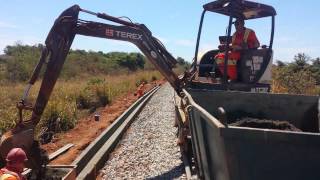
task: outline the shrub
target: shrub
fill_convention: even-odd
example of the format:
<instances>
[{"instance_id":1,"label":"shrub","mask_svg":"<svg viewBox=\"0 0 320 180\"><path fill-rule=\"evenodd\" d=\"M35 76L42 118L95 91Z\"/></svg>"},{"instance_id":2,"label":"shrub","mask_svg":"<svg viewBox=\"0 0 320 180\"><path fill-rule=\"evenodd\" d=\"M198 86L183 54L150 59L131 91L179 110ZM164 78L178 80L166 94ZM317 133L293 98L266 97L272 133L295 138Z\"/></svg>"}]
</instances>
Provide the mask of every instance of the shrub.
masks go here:
<instances>
[{"instance_id":1,"label":"shrub","mask_svg":"<svg viewBox=\"0 0 320 180\"><path fill-rule=\"evenodd\" d=\"M75 78L71 80L59 80L56 85L43 114L40 122L37 128L36 134L38 134L43 127L48 127L49 122L60 119L59 124L61 132L74 127L79 117L83 117L94 111L99 107L104 106L118 97L126 94L129 92L134 92L136 89L136 81L150 81L153 76L160 80L161 76L160 73L155 71L143 71L130 74L130 77L126 74L109 76L97 76L94 78L89 78L85 76L82 78ZM25 87L25 83L6 83L8 82L0 84L0 131L4 132L14 126L18 117L16 105L24 91ZM36 82L30 93L28 100L29 102L34 103L40 87L40 82ZM30 112L24 114L24 116L30 116ZM24 117L25 121L29 119L29 117Z\"/></svg>"},{"instance_id":2,"label":"shrub","mask_svg":"<svg viewBox=\"0 0 320 180\"><path fill-rule=\"evenodd\" d=\"M68 99L54 99L50 101L49 102L47 107L43 115L41 124L39 125L42 127L47 127L49 123L49 122L53 122L57 120L58 118L60 119L59 124L59 126L62 131L66 131L73 128L75 125L77 118L77 109L75 104L74 101L66 100Z\"/></svg>"},{"instance_id":3,"label":"shrub","mask_svg":"<svg viewBox=\"0 0 320 180\"><path fill-rule=\"evenodd\" d=\"M140 78L140 79L136 81L136 87L137 87L143 83L148 83L148 80L144 77Z\"/></svg>"},{"instance_id":4,"label":"shrub","mask_svg":"<svg viewBox=\"0 0 320 180\"><path fill-rule=\"evenodd\" d=\"M90 109L90 112L95 112L96 108L105 106L110 103L110 100L107 91L107 85L105 81L105 79L94 78L89 80L87 84L84 88L76 98L76 103L78 108L83 109Z\"/></svg>"},{"instance_id":5,"label":"shrub","mask_svg":"<svg viewBox=\"0 0 320 180\"><path fill-rule=\"evenodd\" d=\"M316 81L313 77L313 76L312 72L308 69L304 68L297 70L287 66L285 67L275 67L273 70L273 75L272 92L277 93L301 94L316 94Z\"/></svg>"},{"instance_id":6,"label":"shrub","mask_svg":"<svg viewBox=\"0 0 320 180\"><path fill-rule=\"evenodd\" d=\"M157 80L158 78L154 75L152 75L151 80L152 82Z\"/></svg>"},{"instance_id":7,"label":"shrub","mask_svg":"<svg viewBox=\"0 0 320 180\"><path fill-rule=\"evenodd\" d=\"M76 102L77 108L82 109L86 109L90 108L91 104L90 106L90 99L85 96L83 92L81 92L76 98Z\"/></svg>"},{"instance_id":8,"label":"shrub","mask_svg":"<svg viewBox=\"0 0 320 180\"><path fill-rule=\"evenodd\" d=\"M106 89L105 87L101 88L102 87L96 89L96 94L98 98L99 104L99 105L104 106L105 106L110 103L107 92L106 93Z\"/></svg>"}]
</instances>

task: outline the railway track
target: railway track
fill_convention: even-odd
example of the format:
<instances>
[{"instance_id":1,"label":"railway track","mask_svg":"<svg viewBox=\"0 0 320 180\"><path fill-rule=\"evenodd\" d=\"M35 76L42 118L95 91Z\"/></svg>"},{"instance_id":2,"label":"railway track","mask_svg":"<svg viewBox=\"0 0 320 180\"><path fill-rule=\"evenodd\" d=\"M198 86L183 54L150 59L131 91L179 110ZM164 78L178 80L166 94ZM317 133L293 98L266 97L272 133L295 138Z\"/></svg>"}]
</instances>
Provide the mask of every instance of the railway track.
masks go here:
<instances>
[{"instance_id":1,"label":"railway track","mask_svg":"<svg viewBox=\"0 0 320 180\"><path fill-rule=\"evenodd\" d=\"M160 87L158 86L152 89L140 98L133 104L104 131L73 161L71 165L49 165L48 168L47 177L50 177L52 179L64 179L68 180L77 179L95 179L99 173L100 169L104 168L105 164L108 159L111 152L113 151L132 122L140 118L137 117L142 110L154 94L158 91ZM183 164L180 158L179 161L180 165L178 166L180 175L181 175L180 171L184 174ZM178 148L175 144L175 130L174 133L166 136L170 136L173 138L173 142L174 148ZM164 106L164 104L158 104L155 106ZM173 122L170 121L171 130L172 128ZM166 89L170 88L168 84L166 84ZM170 109L174 108L168 107ZM169 174L169 176L174 177ZM174 152L176 153L180 151ZM178 177L177 175L174 176Z\"/></svg>"},{"instance_id":2,"label":"railway track","mask_svg":"<svg viewBox=\"0 0 320 180\"><path fill-rule=\"evenodd\" d=\"M99 169L103 167L104 164L108 157L108 155L114 148L120 139L123 134L134 119L142 109L155 92L160 88L157 86L144 95L139 99L132 105L110 126L97 138L76 158L72 164L75 168L75 172L77 179L92 179L96 178Z\"/></svg>"},{"instance_id":3,"label":"railway track","mask_svg":"<svg viewBox=\"0 0 320 180\"><path fill-rule=\"evenodd\" d=\"M173 97L174 95L174 91L168 84L164 84L154 95L135 119L126 133L118 144L115 150L110 155L104 167L100 172L99 177L104 180L115 179L186 179L186 174L184 168L184 164L181 157L181 152L179 146L177 146L177 140L176 136L177 132L177 128L174 127L175 113Z\"/></svg>"}]
</instances>

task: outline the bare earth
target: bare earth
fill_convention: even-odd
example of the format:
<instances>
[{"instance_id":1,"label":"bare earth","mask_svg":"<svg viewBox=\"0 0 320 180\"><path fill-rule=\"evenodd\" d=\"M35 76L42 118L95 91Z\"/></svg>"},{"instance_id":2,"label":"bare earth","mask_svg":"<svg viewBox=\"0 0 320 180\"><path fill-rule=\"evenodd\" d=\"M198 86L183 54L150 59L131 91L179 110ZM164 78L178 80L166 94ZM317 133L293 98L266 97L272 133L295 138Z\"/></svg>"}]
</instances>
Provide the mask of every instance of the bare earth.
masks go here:
<instances>
[{"instance_id":1,"label":"bare earth","mask_svg":"<svg viewBox=\"0 0 320 180\"><path fill-rule=\"evenodd\" d=\"M65 153L49 163L52 165L68 165L72 163L81 152L83 150L97 137L114 121L132 104L139 98L133 94L135 93L129 93L126 95L118 98L114 100L112 104L108 105L99 111L100 117L100 121L94 121L94 113L88 117L78 120L76 127L65 133L56 134L54 140L50 143L42 146L49 154L57 150L67 144L71 143L75 145ZM156 81L156 83L150 84L146 84L144 88L145 92L149 90L157 84L162 84L164 81Z\"/></svg>"}]
</instances>

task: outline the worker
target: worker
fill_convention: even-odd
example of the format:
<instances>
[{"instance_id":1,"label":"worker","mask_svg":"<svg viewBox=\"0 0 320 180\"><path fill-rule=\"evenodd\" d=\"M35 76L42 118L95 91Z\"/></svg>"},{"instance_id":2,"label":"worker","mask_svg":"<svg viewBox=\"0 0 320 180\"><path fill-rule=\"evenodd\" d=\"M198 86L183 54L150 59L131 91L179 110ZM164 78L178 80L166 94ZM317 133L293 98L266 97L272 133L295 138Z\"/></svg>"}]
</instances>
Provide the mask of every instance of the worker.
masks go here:
<instances>
[{"instance_id":1,"label":"worker","mask_svg":"<svg viewBox=\"0 0 320 180\"><path fill-rule=\"evenodd\" d=\"M137 92L134 94L136 95L140 98L142 95L143 97L144 91L144 87L146 83L143 81L139 86L137 89Z\"/></svg>"},{"instance_id":2,"label":"worker","mask_svg":"<svg viewBox=\"0 0 320 180\"><path fill-rule=\"evenodd\" d=\"M24 168L25 168L25 164L24 163L28 160L26 154L23 149L19 148L14 148L10 150L6 157L6 166L0 170L0 180L25 180L25 177L20 173L22 173Z\"/></svg>"},{"instance_id":3,"label":"worker","mask_svg":"<svg viewBox=\"0 0 320 180\"><path fill-rule=\"evenodd\" d=\"M234 23L236 31L233 35L232 38L231 50L228 54L228 72L227 70L228 79L232 81L236 81L237 79L237 63L240 59L241 55L241 50L252 49L259 48L260 44L258 40L254 31L244 26L244 20L240 18L238 18ZM217 65L218 66L221 73L224 74L224 62L225 54L223 53L219 53L215 56L215 60Z\"/></svg>"}]
</instances>

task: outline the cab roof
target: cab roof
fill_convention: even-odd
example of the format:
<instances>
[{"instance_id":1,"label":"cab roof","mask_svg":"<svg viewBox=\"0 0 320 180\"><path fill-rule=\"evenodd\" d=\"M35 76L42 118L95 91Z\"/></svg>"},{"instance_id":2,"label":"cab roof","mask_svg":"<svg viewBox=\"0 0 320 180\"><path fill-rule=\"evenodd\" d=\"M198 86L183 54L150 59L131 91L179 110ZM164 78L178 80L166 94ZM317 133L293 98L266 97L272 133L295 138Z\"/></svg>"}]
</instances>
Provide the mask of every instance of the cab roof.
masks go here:
<instances>
[{"instance_id":1,"label":"cab roof","mask_svg":"<svg viewBox=\"0 0 320 180\"><path fill-rule=\"evenodd\" d=\"M276 13L275 9L271 6L255 2L243 0L218 0L205 4L203 7L205 10L229 16L236 18L241 18L246 20L249 19L253 19L271 16L275 16L277 14Z\"/></svg>"}]
</instances>

